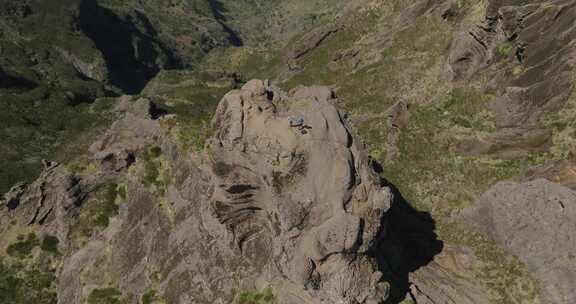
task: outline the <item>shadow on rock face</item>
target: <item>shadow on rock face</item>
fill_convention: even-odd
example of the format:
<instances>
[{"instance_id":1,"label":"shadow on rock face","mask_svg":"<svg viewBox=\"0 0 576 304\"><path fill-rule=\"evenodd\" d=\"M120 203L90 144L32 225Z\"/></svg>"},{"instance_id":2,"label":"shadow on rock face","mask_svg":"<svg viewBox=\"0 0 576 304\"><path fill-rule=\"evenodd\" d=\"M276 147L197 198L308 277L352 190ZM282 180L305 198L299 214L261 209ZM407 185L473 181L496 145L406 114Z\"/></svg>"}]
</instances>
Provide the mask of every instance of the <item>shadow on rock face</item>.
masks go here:
<instances>
[{"instance_id":1,"label":"shadow on rock face","mask_svg":"<svg viewBox=\"0 0 576 304\"><path fill-rule=\"evenodd\" d=\"M386 223L384 237L379 243L380 245L371 253L376 259L381 272L391 285L390 296L385 304L396 304L402 302L410 292L409 274L427 265L434 260L435 256L441 252L444 246L443 242L436 237L436 223L429 213L419 211L412 207L408 201L403 197L398 188L383 178L381 184L391 189L394 197L391 207L382 221ZM382 166L373 160L372 165L376 172L382 172Z\"/></svg>"}]
</instances>

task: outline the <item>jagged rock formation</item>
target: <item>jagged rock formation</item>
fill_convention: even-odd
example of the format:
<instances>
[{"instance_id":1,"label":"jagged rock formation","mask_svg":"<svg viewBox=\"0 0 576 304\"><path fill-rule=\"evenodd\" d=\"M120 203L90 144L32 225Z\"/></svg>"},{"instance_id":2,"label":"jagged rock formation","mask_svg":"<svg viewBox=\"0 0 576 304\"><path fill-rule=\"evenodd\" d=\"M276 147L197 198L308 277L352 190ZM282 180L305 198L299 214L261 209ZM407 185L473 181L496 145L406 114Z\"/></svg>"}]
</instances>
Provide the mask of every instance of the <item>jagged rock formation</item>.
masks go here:
<instances>
[{"instance_id":1,"label":"jagged rock formation","mask_svg":"<svg viewBox=\"0 0 576 304\"><path fill-rule=\"evenodd\" d=\"M62 248L66 248L69 226L73 218L78 215L80 204L87 194L94 189L75 176L70 174L59 164L46 161L44 170L36 181L28 185L22 183L14 186L8 193L2 205L2 217L0 217L0 233L6 233L10 227L9 223L11 219L16 219L22 226L41 227L42 233L57 235L62 241Z\"/></svg>"},{"instance_id":2,"label":"jagged rock formation","mask_svg":"<svg viewBox=\"0 0 576 304\"><path fill-rule=\"evenodd\" d=\"M559 214L543 198L562 197L562 205L572 200L569 190L537 179L544 178L574 189L576 184L575 159L574 28L575 0L390 1L294 0L189 0L161 2L154 0L68 0L49 4L36 0L0 0L0 63L0 135L5 143L0 149L0 193L8 189L0 215L0 277L5 265L58 273L59 303L83 303L103 295L128 302L191 303L232 303L241 300L243 291L270 288L279 303L371 303L388 297L388 302L449 303L523 302L529 303L574 301L567 284L573 284L571 238L558 227L573 227L569 206ZM524 265L510 255L517 255L543 285L541 297ZM287 93L262 81L244 81L255 77L272 79L280 88L297 88ZM479 196L500 180L517 178L521 183L501 183ZM478 224L480 233L468 228L468 221ZM331 86L302 88L312 82ZM52 284L45 289L55 298ZM139 97L117 96L139 92ZM34 231L39 239L25 236ZM389 180L381 180L372 170Z\"/></svg>"},{"instance_id":3,"label":"jagged rock formation","mask_svg":"<svg viewBox=\"0 0 576 304\"><path fill-rule=\"evenodd\" d=\"M2 219L23 218L26 225L38 227L45 233L56 231L65 256L59 278L58 303L83 303L94 288L115 285L133 304L150 288L154 288L170 303L232 303L239 290L272 287L278 303L378 303L387 298L388 286L368 254L385 234L383 218L391 203L392 196L388 188L380 186L379 180L368 164L368 157L355 140L349 126L335 107L334 93L326 87L302 87L284 99L277 88L267 87L263 81L255 80L223 97L214 120L214 134L201 158L183 154L161 129L163 118L154 121L149 102L142 100L133 104L127 100L120 104L128 113L91 147L93 159L99 163L99 173L77 176L68 174L65 168L52 164L33 185L15 187L10 193L2 211ZM92 203L85 197L107 179L121 180L127 185L126 196L121 203L119 213L105 230L80 243L70 231L80 213ZM146 167L142 153L151 143L159 146L162 152L161 168L166 171L165 184L146 185L141 176ZM290 128L289 117L304 116L304 124Z\"/></svg>"},{"instance_id":4,"label":"jagged rock formation","mask_svg":"<svg viewBox=\"0 0 576 304\"><path fill-rule=\"evenodd\" d=\"M481 140L474 139L464 143L462 149L470 154L497 154L504 157L513 157L530 152L548 150L551 144L552 131L540 127L539 122L545 114L557 112L564 107L574 88L574 78L573 69L575 62L574 44L576 40L576 28L570 25L576 15L576 7L573 1L546 1L520 6L507 5L506 1L490 1L486 8L485 17L475 26L464 28L452 46L449 61L455 83L462 83L485 71L491 76L486 89L495 91L497 96L490 102L490 106L495 115L496 132ZM513 64L497 62L503 57L508 58Z\"/></svg>"},{"instance_id":5,"label":"jagged rock formation","mask_svg":"<svg viewBox=\"0 0 576 304\"><path fill-rule=\"evenodd\" d=\"M573 303L576 299L573 287L576 283L576 269L575 265L576 247L573 232L576 228L576 193L570 189L543 179L524 183L506 182L499 183L493 187L480 198L479 206L466 210L463 216L469 221L484 231L510 252L522 259L540 282L544 297L546 302L563 304Z\"/></svg>"},{"instance_id":6,"label":"jagged rock formation","mask_svg":"<svg viewBox=\"0 0 576 304\"><path fill-rule=\"evenodd\" d=\"M275 286L285 284L279 277L285 277L293 287L283 295L289 303L316 301L355 303L376 303L385 297L386 287L379 282L381 274L374 271L368 259L363 256L374 244L381 233L381 217L389 207L391 197L386 188L381 188L368 167L368 158L356 144L345 122L333 105L333 94L327 87L298 88L288 100L278 100L280 110L272 102L271 95L261 81L251 81L242 90L227 94L219 107L215 118L216 138L209 146L215 189L211 198L215 214L221 226L219 235L226 236L232 247L245 255L256 265L267 268ZM289 128L289 118L297 116L305 117L304 125L298 128ZM299 291L304 286L313 297L302 296Z\"/></svg>"}]
</instances>

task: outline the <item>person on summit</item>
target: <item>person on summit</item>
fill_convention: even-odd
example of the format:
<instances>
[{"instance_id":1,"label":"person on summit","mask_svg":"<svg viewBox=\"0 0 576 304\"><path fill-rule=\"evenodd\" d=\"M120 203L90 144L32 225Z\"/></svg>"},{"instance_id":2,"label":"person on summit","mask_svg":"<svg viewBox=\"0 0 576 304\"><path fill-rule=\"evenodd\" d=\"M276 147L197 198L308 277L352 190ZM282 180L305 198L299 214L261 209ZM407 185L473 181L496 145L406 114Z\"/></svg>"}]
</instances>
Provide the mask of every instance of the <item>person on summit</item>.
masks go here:
<instances>
[{"instance_id":1,"label":"person on summit","mask_svg":"<svg viewBox=\"0 0 576 304\"><path fill-rule=\"evenodd\" d=\"M302 130L304 127L304 117L302 116L300 116L295 119L292 117L289 118L289 123L290 127L296 127L300 130Z\"/></svg>"}]
</instances>

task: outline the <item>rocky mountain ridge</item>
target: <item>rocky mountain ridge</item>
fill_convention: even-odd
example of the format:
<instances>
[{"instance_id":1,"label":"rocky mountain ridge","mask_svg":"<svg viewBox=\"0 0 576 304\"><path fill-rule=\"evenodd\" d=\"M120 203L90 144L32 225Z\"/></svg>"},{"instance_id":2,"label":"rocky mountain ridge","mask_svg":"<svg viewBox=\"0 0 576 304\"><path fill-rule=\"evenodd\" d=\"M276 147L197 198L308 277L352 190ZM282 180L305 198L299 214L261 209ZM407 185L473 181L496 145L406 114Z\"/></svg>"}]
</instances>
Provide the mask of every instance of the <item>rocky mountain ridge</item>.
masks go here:
<instances>
[{"instance_id":1,"label":"rocky mountain ridge","mask_svg":"<svg viewBox=\"0 0 576 304\"><path fill-rule=\"evenodd\" d=\"M6 1L1 21L0 102L4 104L2 133L7 142L0 151L5 164L0 176L6 189L0 221L0 277L5 278L0 301L50 303L322 303L572 303L575 281L573 229L574 183L574 29L575 1L360 1L349 4L338 1L172 1L160 10L154 1L72 1L48 7L37 1ZM36 178L33 168L42 162L45 170ZM268 78L273 81L246 81L252 78ZM41 19L51 26L38 27Z\"/></svg>"},{"instance_id":2,"label":"rocky mountain ridge","mask_svg":"<svg viewBox=\"0 0 576 304\"><path fill-rule=\"evenodd\" d=\"M381 218L391 204L390 190L380 187L377 176L369 168L367 156L355 143L345 123L333 105L333 93L326 87L301 88L287 99L266 89L262 80L248 82L241 90L229 92L220 103L214 122L215 133L201 159L190 158L171 143L161 125L168 117L155 120L148 118L149 101L141 100L128 106L136 108L113 125L103 138L92 146L93 158L100 161L96 173L76 176L58 164L48 164L39 180L29 186L18 186L10 192L1 225L13 220L59 238L59 251L65 256L59 271L58 303L81 303L90 297L98 286L115 285L133 303L152 287L169 302L230 303L237 295L233 290L272 287L276 300L287 303L318 303L322 302L377 303L386 298L388 287L366 253L377 244L383 233ZM123 181L123 195L114 199L119 202L118 217L112 220L106 229L86 240L76 239L81 219L73 216L94 204L85 198L106 180ZM147 160L172 173L151 179ZM301 129L288 125L289 115L304 115L307 121ZM321 162L330 164L332 172L326 172Z\"/></svg>"}]
</instances>

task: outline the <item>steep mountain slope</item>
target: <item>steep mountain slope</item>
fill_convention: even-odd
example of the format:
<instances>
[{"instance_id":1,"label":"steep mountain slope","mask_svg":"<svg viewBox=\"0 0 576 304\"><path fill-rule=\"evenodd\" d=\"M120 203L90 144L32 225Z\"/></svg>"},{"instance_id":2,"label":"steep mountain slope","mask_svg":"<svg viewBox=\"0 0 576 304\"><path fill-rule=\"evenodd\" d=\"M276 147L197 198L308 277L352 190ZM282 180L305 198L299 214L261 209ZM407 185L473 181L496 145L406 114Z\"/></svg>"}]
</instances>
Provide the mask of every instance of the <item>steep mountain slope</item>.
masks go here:
<instances>
[{"instance_id":1,"label":"steep mountain slope","mask_svg":"<svg viewBox=\"0 0 576 304\"><path fill-rule=\"evenodd\" d=\"M462 209L475 204L476 199L496 181L508 178L525 178L535 164L541 169L570 157L574 138L568 123L574 98L573 35L574 1L507 2L497 1L476 2L426 1L411 3L376 1L370 10L352 16L334 31L317 31L321 43L314 42L304 55L296 58L290 49L286 53L287 67L276 72L277 79L285 79L285 86L289 87L314 80L334 87L374 156L384 164L383 175L397 185L410 202L431 213L438 222L438 231L442 240L472 248L477 258L477 277L492 289L491 302L510 303L546 302L550 297L538 299L534 296L538 287L526 276L527 271L494 244L460 226L456 216ZM440 297L436 302L449 301L450 293L443 295L435 288L420 288L416 285L412 295L419 303L429 301L431 296L420 293L428 292ZM552 284L544 275L542 288L561 288L562 278ZM415 284L435 286L424 280L412 277ZM313 36L305 35L301 41L305 46ZM569 303L570 295L562 295L559 301ZM526 261L522 251L512 251ZM563 222L571 222L571 217L561 216ZM541 212L548 206L539 200ZM510 218L522 216L510 210ZM539 176L529 173L530 179Z\"/></svg>"},{"instance_id":2,"label":"steep mountain slope","mask_svg":"<svg viewBox=\"0 0 576 304\"><path fill-rule=\"evenodd\" d=\"M101 296L99 292L106 288L116 288L115 295L130 303L135 303L151 290L168 302L229 303L238 296L238 290L270 287L278 301L289 303L319 303L323 301L353 303L378 303L387 297L388 286L368 254L384 236L382 216L390 208L391 196L389 189L382 187L369 165L367 156L356 144L340 114L333 106L333 92L323 87L302 88L289 97L280 91L266 91L263 81L251 81L240 90L229 92L220 103L214 122L215 132L203 154L191 158L170 137L170 116L154 120L148 100L124 101L128 111L124 118L114 123L105 136L90 147L95 161L93 172L74 173L59 164L48 164L37 182L27 187L16 187L8 196L7 206L2 215L3 236L13 236L24 227L35 229L45 238L50 235L59 239L57 251L65 257L58 267L58 303L80 303ZM8 260L21 259L38 262L54 258L30 243L20 256L8 251ZM301 128L289 127L288 118L303 114L308 119ZM104 189L103 197L98 201L98 189ZM119 215L110 221L106 216Z\"/></svg>"},{"instance_id":3,"label":"steep mountain slope","mask_svg":"<svg viewBox=\"0 0 576 304\"><path fill-rule=\"evenodd\" d=\"M68 5L46 7L35 1L6 1L1 21L0 102L5 103L2 156L1 186L6 189L25 177L29 182L42 158L62 160L62 164L45 163L46 168L34 184L17 184L5 197L0 225L2 256L0 276L8 278L3 300L72 303L248 303L316 303L321 300L354 303L573 303L576 247L570 232L574 222L575 74L576 0L454 1L450 0L276 1L172 1L162 6L156 1L69 1ZM308 128L290 128L288 118L303 116ZM243 85L250 78L269 78L274 85L257 81ZM39 27L39 20L50 20L51 27ZM88 151L95 133L102 138ZM139 96L117 96L138 91Z\"/></svg>"},{"instance_id":4,"label":"steep mountain slope","mask_svg":"<svg viewBox=\"0 0 576 304\"><path fill-rule=\"evenodd\" d=\"M92 136L89 131L106 126L108 113L100 111L100 106L90 107L98 98L113 97L123 94L137 94L162 70L186 69L194 74L198 71L195 67L208 52L230 46L256 45L270 37L278 35L278 40L287 39L293 34L323 21L320 17L309 18L306 9L313 9L318 15L324 10L317 10L324 2L297 1L269 3L254 7L254 3L231 1L227 3L204 0L174 1L166 5L157 1L116 1L68 0L55 3L33 0L22 1L2 0L0 6L4 8L0 14L0 101L2 105L5 125L0 132L6 143L1 151L0 192L6 192L11 185L20 180L31 181L41 170L40 160L44 158L69 160L70 149L62 151L63 142L71 145L77 138ZM259 22L255 22L263 12L268 10L278 11ZM338 10L339 5L331 5L326 8L325 18ZM224 91L218 90L219 97L213 98L215 104ZM109 100L101 98L98 103L107 104ZM242 5L255 9L244 10ZM307 2L304 6L297 3Z\"/></svg>"}]
</instances>

